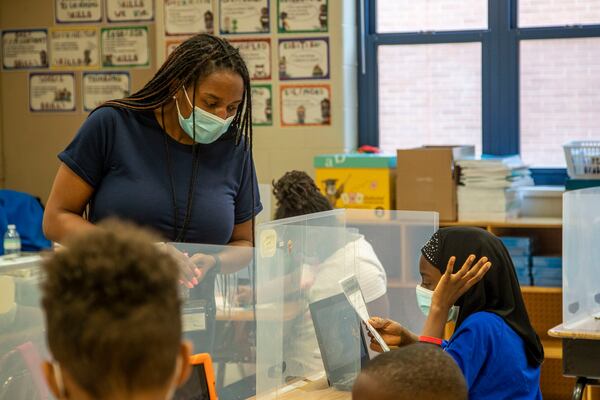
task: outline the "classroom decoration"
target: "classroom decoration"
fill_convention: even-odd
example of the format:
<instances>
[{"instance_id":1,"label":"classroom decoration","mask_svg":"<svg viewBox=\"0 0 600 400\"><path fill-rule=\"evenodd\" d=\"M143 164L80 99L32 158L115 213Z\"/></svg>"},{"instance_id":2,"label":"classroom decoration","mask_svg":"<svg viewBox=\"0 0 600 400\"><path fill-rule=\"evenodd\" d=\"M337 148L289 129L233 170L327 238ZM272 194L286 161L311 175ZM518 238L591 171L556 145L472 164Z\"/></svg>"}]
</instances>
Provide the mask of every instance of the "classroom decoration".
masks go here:
<instances>
[{"instance_id":1,"label":"classroom decoration","mask_svg":"<svg viewBox=\"0 0 600 400\"><path fill-rule=\"evenodd\" d=\"M266 33L270 32L270 15L269 0L219 0L220 26L220 34Z\"/></svg>"},{"instance_id":2,"label":"classroom decoration","mask_svg":"<svg viewBox=\"0 0 600 400\"><path fill-rule=\"evenodd\" d=\"M31 73L29 77L29 103L30 111L35 112L71 112L76 110L75 93L75 74L70 72L66 73Z\"/></svg>"},{"instance_id":3,"label":"classroom decoration","mask_svg":"<svg viewBox=\"0 0 600 400\"><path fill-rule=\"evenodd\" d=\"M146 21L150 21L154 19L154 0L106 0L106 9L108 22L123 22Z\"/></svg>"},{"instance_id":4,"label":"classroom decoration","mask_svg":"<svg viewBox=\"0 0 600 400\"><path fill-rule=\"evenodd\" d=\"M251 92L253 109L252 120L253 125L258 126L273 126L272 109L272 90L271 85L265 84L261 84L259 85L252 85Z\"/></svg>"},{"instance_id":5,"label":"classroom decoration","mask_svg":"<svg viewBox=\"0 0 600 400\"><path fill-rule=\"evenodd\" d=\"M46 29L32 29L30 30L6 30L2 32L2 51L3 69L48 68L48 33Z\"/></svg>"},{"instance_id":6,"label":"classroom decoration","mask_svg":"<svg viewBox=\"0 0 600 400\"><path fill-rule=\"evenodd\" d=\"M328 32L328 0L278 0L277 12L278 26L278 31L281 33L306 32Z\"/></svg>"},{"instance_id":7,"label":"classroom decoration","mask_svg":"<svg viewBox=\"0 0 600 400\"><path fill-rule=\"evenodd\" d=\"M99 62L98 29L91 27L83 28L55 28L50 30L50 66L53 68L91 68L89 67L98 68Z\"/></svg>"},{"instance_id":8,"label":"classroom decoration","mask_svg":"<svg viewBox=\"0 0 600 400\"><path fill-rule=\"evenodd\" d=\"M130 76L128 72L114 72L84 72L82 81L83 99L83 109L87 112L91 111L106 101L126 97L130 95Z\"/></svg>"},{"instance_id":9,"label":"classroom decoration","mask_svg":"<svg viewBox=\"0 0 600 400\"><path fill-rule=\"evenodd\" d=\"M282 126L300 126L331 125L331 89L329 85L285 85L280 88L281 114L281 122Z\"/></svg>"},{"instance_id":10,"label":"classroom decoration","mask_svg":"<svg viewBox=\"0 0 600 400\"><path fill-rule=\"evenodd\" d=\"M251 79L256 80L267 80L271 78L271 40L267 38L263 39L248 39L230 40L230 42L234 47L238 48L247 66Z\"/></svg>"},{"instance_id":11,"label":"classroom decoration","mask_svg":"<svg viewBox=\"0 0 600 400\"><path fill-rule=\"evenodd\" d=\"M280 80L306 79L328 79L330 74L329 69L329 38L299 38L297 39L279 39L279 76Z\"/></svg>"},{"instance_id":12,"label":"classroom decoration","mask_svg":"<svg viewBox=\"0 0 600 400\"><path fill-rule=\"evenodd\" d=\"M104 67L124 67L149 66L149 56L148 29L144 26L103 28L101 32L102 50L102 63Z\"/></svg>"},{"instance_id":13,"label":"classroom decoration","mask_svg":"<svg viewBox=\"0 0 600 400\"><path fill-rule=\"evenodd\" d=\"M102 22L102 5L101 0L55 0L55 21L60 24L63 23Z\"/></svg>"},{"instance_id":14,"label":"classroom decoration","mask_svg":"<svg viewBox=\"0 0 600 400\"><path fill-rule=\"evenodd\" d=\"M164 27L166 35L190 35L200 33L214 33L214 12L212 4L212 0L165 0L164 5Z\"/></svg>"}]
</instances>

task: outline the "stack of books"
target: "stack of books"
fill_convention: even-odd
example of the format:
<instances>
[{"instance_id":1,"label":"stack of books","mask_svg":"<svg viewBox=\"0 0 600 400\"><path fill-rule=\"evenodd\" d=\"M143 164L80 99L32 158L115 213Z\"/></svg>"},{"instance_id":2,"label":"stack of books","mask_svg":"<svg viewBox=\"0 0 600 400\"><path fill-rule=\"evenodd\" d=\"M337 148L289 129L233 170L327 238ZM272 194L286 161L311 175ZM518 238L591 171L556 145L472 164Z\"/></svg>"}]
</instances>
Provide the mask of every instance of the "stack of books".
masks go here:
<instances>
[{"instance_id":1,"label":"stack of books","mask_svg":"<svg viewBox=\"0 0 600 400\"><path fill-rule=\"evenodd\" d=\"M528 167L523 164L519 156L501 157L483 156L479 159L463 160L458 160L457 164L460 169L460 177L458 191L458 212L459 220L473 221L477 220L496 221L519 217L520 199L517 188L534 184Z\"/></svg>"},{"instance_id":2,"label":"stack of books","mask_svg":"<svg viewBox=\"0 0 600 400\"><path fill-rule=\"evenodd\" d=\"M518 281L523 286L528 286L532 285L531 270L532 242L532 238L528 237L502 237L500 238L506 247L512 259L515 268Z\"/></svg>"},{"instance_id":3,"label":"stack of books","mask_svg":"<svg viewBox=\"0 0 600 400\"><path fill-rule=\"evenodd\" d=\"M562 257L540 256L534 256L532 259L532 277L534 286L558 287L562 287Z\"/></svg>"}]
</instances>

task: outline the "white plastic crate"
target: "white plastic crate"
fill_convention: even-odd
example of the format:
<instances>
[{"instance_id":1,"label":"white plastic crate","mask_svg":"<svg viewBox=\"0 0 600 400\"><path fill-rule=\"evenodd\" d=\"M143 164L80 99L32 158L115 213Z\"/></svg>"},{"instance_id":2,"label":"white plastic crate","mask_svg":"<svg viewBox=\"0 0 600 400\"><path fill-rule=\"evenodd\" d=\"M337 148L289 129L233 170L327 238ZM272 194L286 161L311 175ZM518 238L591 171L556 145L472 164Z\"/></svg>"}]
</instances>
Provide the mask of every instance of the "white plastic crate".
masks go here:
<instances>
[{"instance_id":1,"label":"white plastic crate","mask_svg":"<svg viewBox=\"0 0 600 400\"><path fill-rule=\"evenodd\" d=\"M600 179L600 141L572 141L563 146L568 169L568 174L571 179Z\"/></svg>"}]
</instances>

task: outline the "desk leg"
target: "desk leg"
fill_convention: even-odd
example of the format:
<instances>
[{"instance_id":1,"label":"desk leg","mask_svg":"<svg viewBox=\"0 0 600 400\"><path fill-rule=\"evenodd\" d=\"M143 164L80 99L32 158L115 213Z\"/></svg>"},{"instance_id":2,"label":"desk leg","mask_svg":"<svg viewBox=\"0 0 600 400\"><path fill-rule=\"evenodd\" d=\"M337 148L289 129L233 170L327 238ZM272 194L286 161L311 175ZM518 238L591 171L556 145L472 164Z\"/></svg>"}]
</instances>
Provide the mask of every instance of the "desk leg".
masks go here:
<instances>
[{"instance_id":1,"label":"desk leg","mask_svg":"<svg viewBox=\"0 0 600 400\"><path fill-rule=\"evenodd\" d=\"M584 377L578 377L573 392L572 396L572 400L582 400L583 398L583 394L587 383L587 379Z\"/></svg>"}]
</instances>

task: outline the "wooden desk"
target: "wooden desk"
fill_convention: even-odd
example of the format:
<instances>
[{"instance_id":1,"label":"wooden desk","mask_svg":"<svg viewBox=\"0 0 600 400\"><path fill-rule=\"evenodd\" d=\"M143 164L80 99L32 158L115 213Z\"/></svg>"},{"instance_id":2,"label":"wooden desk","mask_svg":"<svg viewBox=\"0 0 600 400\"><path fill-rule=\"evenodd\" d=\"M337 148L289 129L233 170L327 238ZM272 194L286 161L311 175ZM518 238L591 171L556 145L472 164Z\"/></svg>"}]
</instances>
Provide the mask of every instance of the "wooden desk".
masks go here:
<instances>
[{"instance_id":1,"label":"wooden desk","mask_svg":"<svg viewBox=\"0 0 600 400\"><path fill-rule=\"evenodd\" d=\"M289 387L290 390L285 393L274 395L266 395L264 398L282 400L350 400L352 397L351 392L339 391L333 388L329 387L325 378L322 378L315 381L302 384L295 383ZM264 396L260 396L258 399L262 398ZM254 396L250 399L256 399Z\"/></svg>"},{"instance_id":2,"label":"wooden desk","mask_svg":"<svg viewBox=\"0 0 600 400\"><path fill-rule=\"evenodd\" d=\"M563 353L563 374L567 376L573 376L577 378L576 384L573 390L572 399L577 400L582 399L586 385L600 385L600 320L592 318L583 321L574 329L568 329L561 325L551 329L548 333L551 337L562 339Z\"/></svg>"}]
</instances>

